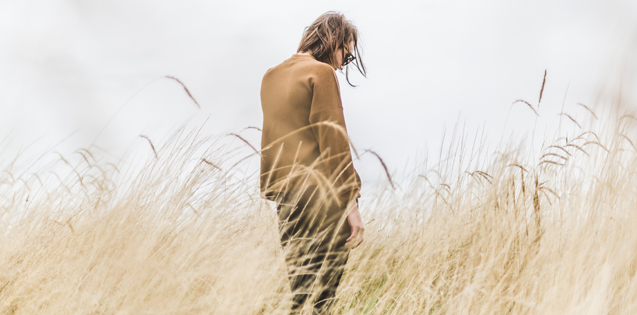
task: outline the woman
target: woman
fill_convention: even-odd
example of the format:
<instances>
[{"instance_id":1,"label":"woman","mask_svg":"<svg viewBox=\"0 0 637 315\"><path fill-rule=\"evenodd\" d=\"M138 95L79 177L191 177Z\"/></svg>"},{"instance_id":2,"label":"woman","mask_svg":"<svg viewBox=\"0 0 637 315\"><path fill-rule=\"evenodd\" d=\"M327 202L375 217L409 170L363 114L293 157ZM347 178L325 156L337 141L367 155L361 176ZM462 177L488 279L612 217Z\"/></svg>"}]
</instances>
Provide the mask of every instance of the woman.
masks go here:
<instances>
[{"instance_id":1,"label":"woman","mask_svg":"<svg viewBox=\"0 0 637 315\"><path fill-rule=\"evenodd\" d=\"M363 226L357 203L360 189L360 179L353 166L343 113L338 82L335 71L354 65L364 77L365 69L359 54L357 29L339 13L327 12L306 28L296 54L282 63L268 70L264 76L261 88L261 100L264 117L262 133L262 153L260 181L262 196L276 202L282 246L285 250L285 255L293 297L292 314L298 314L307 300L312 300L315 314L329 313L350 250L362 242Z\"/></svg>"}]
</instances>

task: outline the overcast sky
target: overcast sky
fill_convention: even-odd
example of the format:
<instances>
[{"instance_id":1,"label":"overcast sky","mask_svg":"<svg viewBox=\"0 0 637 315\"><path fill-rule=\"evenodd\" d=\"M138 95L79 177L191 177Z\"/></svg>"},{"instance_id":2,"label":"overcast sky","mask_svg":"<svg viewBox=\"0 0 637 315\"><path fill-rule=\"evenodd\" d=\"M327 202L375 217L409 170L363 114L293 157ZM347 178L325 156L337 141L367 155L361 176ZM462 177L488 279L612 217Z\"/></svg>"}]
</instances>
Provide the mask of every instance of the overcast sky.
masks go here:
<instances>
[{"instance_id":1,"label":"overcast sky","mask_svg":"<svg viewBox=\"0 0 637 315\"><path fill-rule=\"evenodd\" d=\"M609 104L603 93L611 93L613 82L634 83L634 56L637 52L637 1L610 0L547 1L463 0L407 1L218 1L184 0L177 1L123 0L91 1L73 0L5 0L0 3L0 160L4 163L19 150L32 143L30 150L43 150L52 146L64 153L88 147L98 156L118 156L125 150L148 150L139 137L141 133L159 142L181 125L199 126L207 119L203 132L209 136L239 131L257 147L261 138L257 131L242 129L263 124L259 98L260 80L266 71L294 54L304 28L324 11L339 10L357 25L362 38L363 57L368 68L368 78L352 75L356 88L347 87L344 76L339 74L347 124L352 141L360 149L372 149L383 157L392 171L400 173L407 162L425 156L427 151L438 151L443 134L460 121L469 135L484 127L487 140L495 142L538 128L538 120L528 108L510 104L520 98L536 105L545 68L549 73L540 111L540 125L549 130L555 124L564 101L564 110L584 121L588 116L575 103L582 103L598 109ZM355 162L364 179L371 180L381 174L377 161L367 157ZM164 78L168 74L184 82L200 105L200 110L175 81Z\"/></svg>"}]
</instances>

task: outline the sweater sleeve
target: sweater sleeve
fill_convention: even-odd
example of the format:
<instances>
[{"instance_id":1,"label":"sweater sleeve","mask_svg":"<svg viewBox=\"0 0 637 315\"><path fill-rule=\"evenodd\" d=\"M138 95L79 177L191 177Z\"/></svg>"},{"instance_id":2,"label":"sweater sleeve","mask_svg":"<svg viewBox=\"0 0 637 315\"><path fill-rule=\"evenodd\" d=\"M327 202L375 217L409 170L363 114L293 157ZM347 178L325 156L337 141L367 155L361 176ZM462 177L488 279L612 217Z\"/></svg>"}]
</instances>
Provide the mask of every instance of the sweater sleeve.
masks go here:
<instances>
[{"instance_id":1,"label":"sweater sleeve","mask_svg":"<svg viewBox=\"0 0 637 315\"><path fill-rule=\"evenodd\" d=\"M313 78L312 99L309 121L312 125L313 132L318 142L322 160L327 172L328 177L333 186L337 189L339 200L344 203L355 200L360 197L361 180L353 165L349 141L346 128L338 83L334 70L328 65L321 67L317 75Z\"/></svg>"}]
</instances>

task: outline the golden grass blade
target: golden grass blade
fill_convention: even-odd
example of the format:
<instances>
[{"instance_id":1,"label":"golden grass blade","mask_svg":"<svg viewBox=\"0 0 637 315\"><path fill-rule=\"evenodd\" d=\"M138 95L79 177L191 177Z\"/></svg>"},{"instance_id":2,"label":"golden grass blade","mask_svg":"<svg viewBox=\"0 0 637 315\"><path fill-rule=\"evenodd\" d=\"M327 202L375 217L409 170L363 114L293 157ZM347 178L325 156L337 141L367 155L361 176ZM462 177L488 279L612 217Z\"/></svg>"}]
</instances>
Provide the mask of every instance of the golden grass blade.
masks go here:
<instances>
[{"instance_id":1,"label":"golden grass blade","mask_svg":"<svg viewBox=\"0 0 637 315\"><path fill-rule=\"evenodd\" d=\"M201 109L201 107L199 103L198 103L190 92L189 90L183 82L177 78L173 76L168 76L167 74L166 78L171 79L179 83L183 88L187 94L190 99L194 102L199 109Z\"/></svg>"},{"instance_id":2,"label":"golden grass blade","mask_svg":"<svg viewBox=\"0 0 637 315\"><path fill-rule=\"evenodd\" d=\"M260 155L261 155L260 151L258 150L244 138L241 136L235 133L231 133L227 135L230 135L239 138L241 140L251 148L252 148L254 152Z\"/></svg>"},{"instance_id":3,"label":"golden grass blade","mask_svg":"<svg viewBox=\"0 0 637 315\"><path fill-rule=\"evenodd\" d=\"M567 147L572 147L577 149L584 153L585 155L590 156L589 153L580 146L579 146L571 143L564 145Z\"/></svg>"},{"instance_id":4,"label":"golden grass blade","mask_svg":"<svg viewBox=\"0 0 637 315\"><path fill-rule=\"evenodd\" d=\"M539 108L542 98L545 85L546 81L547 74L547 70L545 69L543 80L540 93L539 96L538 104L538 108Z\"/></svg>"},{"instance_id":5,"label":"golden grass blade","mask_svg":"<svg viewBox=\"0 0 637 315\"><path fill-rule=\"evenodd\" d=\"M523 103L527 105L535 114L535 115L539 117L539 115L535 108L529 103L527 101L520 99L519 99L515 101L511 104L513 105L517 103Z\"/></svg>"},{"instance_id":6,"label":"golden grass blade","mask_svg":"<svg viewBox=\"0 0 637 315\"><path fill-rule=\"evenodd\" d=\"M550 156L554 156L560 158L564 160L568 160L568 158L555 153L549 153L551 152L543 154L540 158L540 160L542 160L546 157Z\"/></svg>"},{"instance_id":7,"label":"golden grass blade","mask_svg":"<svg viewBox=\"0 0 637 315\"><path fill-rule=\"evenodd\" d=\"M514 164L516 163L508 165L506 166L509 167L517 167L521 169L523 171L527 173L528 173L528 170L522 166L518 164Z\"/></svg>"},{"instance_id":8,"label":"golden grass blade","mask_svg":"<svg viewBox=\"0 0 637 315\"><path fill-rule=\"evenodd\" d=\"M577 105L581 106L587 110L592 114L595 119L598 119L597 115L587 106L581 103L577 103Z\"/></svg>"},{"instance_id":9,"label":"golden grass blade","mask_svg":"<svg viewBox=\"0 0 637 315\"><path fill-rule=\"evenodd\" d=\"M563 167L564 166L566 165L564 164L548 160L544 160L542 161L537 165L539 166L545 164L550 164Z\"/></svg>"},{"instance_id":10,"label":"golden grass blade","mask_svg":"<svg viewBox=\"0 0 637 315\"><path fill-rule=\"evenodd\" d=\"M152 150L154 154L156 159L158 159L158 155L154 145L153 145L152 141L148 137L144 135L140 135L139 137L146 139L150 145Z\"/></svg>"},{"instance_id":11,"label":"golden grass blade","mask_svg":"<svg viewBox=\"0 0 637 315\"><path fill-rule=\"evenodd\" d=\"M371 150L368 149L364 151L367 152L368 152L374 155L379 161L385 172L385 174L393 190L394 189L395 191L395 186L392 179L388 169L385 163L381 157L375 152Z\"/></svg>"},{"instance_id":12,"label":"golden grass blade","mask_svg":"<svg viewBox=\"0 0 637 315\"><path fill-rule=\"evenodd\" d=\"M556 145L552 145L548 147L547 148L547 149L551 148L555 148L560 150L570 156L571 156L571 153L567 151L567 150L560 146Z\"/></svg>"},{"instance_id":13,"label":"golden grass blade","mask_svg":"<svg viewBox=\"0 0 637 315\"><path fill-rule=\"evenodd\" d=\"M222 171L222 169L218 166L204 158L202 158L201 161L213 167L214 168L218 169L218 170Z\"/></svg>"},{"instance_id":14,"label":"golden grass blade","mask_svg":"<svg viewBox=\"0 0 637 315\"><path fill-rule=\"evenodd\" d=\"M562 112L563 113L559 113L558 116L566 116L568 118L574 123L581 129L582 128L581 126L573 117L566 113Z\"/></svg>"},{"instance_id":15,"label":"golden grass blade","mask_svg":"<svg viewBox=\"0 0 637 315\"><path fill-rule=\"evenodd\" d=\"M630 140L627 136L623 134L619 134L619 136L628 141L635 151L637 152L637 148L634 144L632 140Z\"/></svg>"},{"instance_id":16,"label":"golden grass blade","mask_svg":"<svg viewBox=\"0 0 637 315\"><path fill-rule=\"evenodd\" d=\"M583 147L589 144L595 144L602 148L603 149L608 153L610 153L610 150L603 145L599 142L595 141L587 141L581 146Z\"/></svg>"},{"instance_id":17,"label":"golden grass blade","mask_svg":"<svg viewBox=\"0 0 637 315\"><path fill-rule=\"evenodd\" d=\"M261 132L262 130L261 128L254 126L247 126L249 127L245 127L244 130L251 129L257 130Z\"/></svg>"}]
</instances>

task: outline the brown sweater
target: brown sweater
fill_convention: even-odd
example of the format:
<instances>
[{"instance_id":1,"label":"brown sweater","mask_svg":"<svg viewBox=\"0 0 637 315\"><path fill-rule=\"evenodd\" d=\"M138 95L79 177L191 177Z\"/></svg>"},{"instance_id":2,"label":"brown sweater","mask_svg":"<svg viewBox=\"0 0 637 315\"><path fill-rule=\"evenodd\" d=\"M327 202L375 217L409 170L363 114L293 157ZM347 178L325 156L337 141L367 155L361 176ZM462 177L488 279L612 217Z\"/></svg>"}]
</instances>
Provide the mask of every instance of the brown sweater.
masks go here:
<instances>
[{"instance_id":1,"label":"brown sweater","mask_svg":"<svg viewBox=\"0 0 637 315\"><path fill-rule=\"evenodd\" d=\"M330 65L318 61L311 56L295 54L284 62L268 70L262 79L261 98L264 119L262 133L262 151L260 183L262 195L273 201L279 193L302 189L307 185L324 185L343 204L360 197L360 179L353 166L349 140L347 135L337 78L334 70Z\"/></svg>"}]
</instances>

